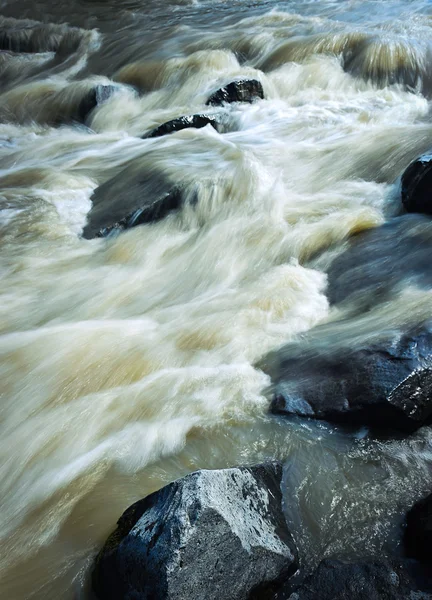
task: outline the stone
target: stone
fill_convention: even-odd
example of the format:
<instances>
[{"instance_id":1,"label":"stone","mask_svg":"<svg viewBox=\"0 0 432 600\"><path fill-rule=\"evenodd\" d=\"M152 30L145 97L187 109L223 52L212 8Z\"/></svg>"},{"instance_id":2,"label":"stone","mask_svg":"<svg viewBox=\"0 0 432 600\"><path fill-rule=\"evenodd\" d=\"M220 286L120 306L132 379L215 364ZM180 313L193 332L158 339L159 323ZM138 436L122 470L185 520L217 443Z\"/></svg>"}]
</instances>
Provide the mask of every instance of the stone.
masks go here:
<instances>
[{"instance_id":1,"label":"stone","mask_svg":"<svg viewBox=\"0 0 432 600\"><path fill-rule=\"evenodd\" d=\"M425 213L431 215L432 213L432 153L425 153L410 164L403 174L401 180L401 193L403 206L407 212Z\"/></svg>"},{"instance_id":2,"label":"stone","mask_svg":"<svg viewBox=\"0 0 432 600\"><path fill-rule=\"evenodd\" d=\"M264 93L262 85L258 80L250 79L240 79L232 82L214 92L210 97L206 103L208 105L219 106L225 103L244 102L251 103L256 100L264 98Z\"/></svg>"},{"instance_id":3,"label":"stone","mask_svg":"<svg viewBox=\"0 0 432 600\"><path fill-rule=\"evenodd\" d=\"M273 596L276 590L297 568L296 551L282 512L281 480L283 468L277 462L257 466L208 471L198 471L170 484L127 509L118 522L118 528L110 537L97 558L93 575L93 588L100 600L203 600L217 600L228 597L232 600L263 599Z\"/></svg>"},{"instance_id":4,"label":"stone","mask_svg":"<svg viewBox=\"0 0 432 600\"><path fill-rule=\"evenodd\" d=\"M417 559L432 566L432 494L414 504L414 507L408 512L406 520L406 526L404 538L404 542L407 555Z\"/></svg>"},{"instance_id":5,"label":"stone","mask_svg":"<svg viewBox=\"0 0 432 600\"><path fill-rule=\"evenodd\" d=\"M153 138L163 136L169 134L188 128L195 128L197 129L202 128L209 124L217 131L219 131L221 119L219 115L195 114L196 115L184 116L169 121L161 125L155 129L149 134L143 137L148 138Z\"/></svg>"},{"instance_id":6,"label":"stone","mask_svg":"<svg viewBox=\"0 0 432 600\"><path fill-rule=\"evenodd\" d=\"M114 93L118 90L118 86L112 85L98 84L88 91L79 104L77 109L76 118L79 122L85 123L94 109L99 107L111 98Z\"/></svg>"},{"instance_id":7,"label":"stone","mask_svg":"<svg viewBox=\"0 0 432 600\"><path fill-rule=\"evenodd\" d=\"M393 219L381 226L360 233L352 237L346 250L334 260L327 271L328 281L327 295L331 304L347 303L363 310L374 307L380 302L391 300L394 296L397 289L406 282L422 288L432 288L432 271L430 267L430 258L432 251L432 220L422 215L406 215Z\"/></svg>"},{"instance_id":8,"label":"stone","mask_svg":"<svg viewBox=\"0 0 432 600\"><path fill-rule=\"evenodd\" d=\"M276 594L273 600L424 600L432 600L432 579L425 570L420 567L414 562L396 559L384 560L370 559L355 563L350 563L332 559L326 559L320 563L316 571L303 582L297 589L293 590L287 585Z\"/></svg>"},{"instance_id":9,"label":"stone","mask_svg":"<svg viewBox=\"0 0 432 600\"><path fill-rule=\"evenodd\" d=\"M115 176L96 188L91 198L93 206L87 216L87 223L83 231L83 237L87 239L112 235L138 225L158 221L179 208L189 198L191 202L195 202L196 198L188 194L181 181L174 181L169 176L154 168L150 169L148 165L144 166L141 160L137 159Z\"/></svg>"},{"instance_id":10,"label":"stone","mask_svg":"<svg viewBox=\"0 0 432 600\"><path fill-rule=\"evenodd\" d=\"M352 349L343 338L341 345L334 340L334 345L327 347L323 344L290 344L266 356L257 366L271 376L273 396L271 411L276 414L307 416L332 422L358 426L367 426L411 432L430 421L432 417L432 332L426 325L404 333L398 332L374 342Z\"/></svg>"}]
</instances>

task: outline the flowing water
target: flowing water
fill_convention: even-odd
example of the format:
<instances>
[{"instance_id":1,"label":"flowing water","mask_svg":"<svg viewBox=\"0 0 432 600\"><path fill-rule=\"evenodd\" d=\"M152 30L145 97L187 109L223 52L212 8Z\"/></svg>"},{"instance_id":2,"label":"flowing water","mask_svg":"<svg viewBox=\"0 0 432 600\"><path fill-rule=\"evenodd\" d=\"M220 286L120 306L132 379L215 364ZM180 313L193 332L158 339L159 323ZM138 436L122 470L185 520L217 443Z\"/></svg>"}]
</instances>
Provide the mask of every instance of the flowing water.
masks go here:
<instances>
[{"instance_id":1,"label":"flowing water","mask_svg":"<svg viewBox=\"0 0 432 600\"><path fill-rule=\"evenodd\" d=\"M281 419L268 414L268 377L254 366L265 353L291 341L318 324L325 325L329 344L342 319L353 348L363 338L430 318L431 293L406 282L385 305L378 303L365 314L330 306L326 296L327 270L352 233L376 226L399 211L398 176L412 159L432 145L429 98L432 92L432 4L425 1L299 1L275 3L255 0L65 1L4 0L0 3L2 42L0 57L0 244L1 280L0 325L1 428L0 449L0 598L90 599L89 575L93 558L125 507L190 470L254 463L273 458L285 460L286 513L303 558L303 572L310 570L322 556L352 556L397 551L398 527L405 510L432 485L432 434L426 427L407 439L375 439L364 430L347 432L323 423ZM133 162L136 168L188 179L199 201L159 222L129 230L118 237L88 241L80 238L93 190ZM212 90L240 75L261 80L267 99L251 104L225 107L226 131L219 134L209 126L149 140L140 137L170 118L201 111ZM90 127L68 124L67 117L93 83L111 80L121 83L117 94L92 114Z\"/></svg>"}]
</instances>

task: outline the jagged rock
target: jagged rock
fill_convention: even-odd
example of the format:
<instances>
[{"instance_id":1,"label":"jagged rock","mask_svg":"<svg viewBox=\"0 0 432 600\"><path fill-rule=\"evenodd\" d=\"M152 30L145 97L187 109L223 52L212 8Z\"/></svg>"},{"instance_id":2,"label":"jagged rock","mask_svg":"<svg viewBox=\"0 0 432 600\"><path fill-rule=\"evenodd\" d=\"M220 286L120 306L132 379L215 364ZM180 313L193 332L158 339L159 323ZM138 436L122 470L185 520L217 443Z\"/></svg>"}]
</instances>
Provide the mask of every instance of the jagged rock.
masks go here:
<instances>
[{"instance_id":1,"label":"jagged rock","mask_svg":"<svg viewBox=\"0 0 432 600\"><path fill-rule=\"evenodd\" d=\"M432 578L418 565L411 561L391 559L391 561L369 560L356 563L347 563L337 560L328 559L321 562L316 571L299 587L294 591L290 591L288 585L275 596L274 600L419 600L432 600Z\"/></svg>"},{"instance_id":2,"label":"jagged rock","mask_svg":"<svg viewBox=\"0 0 432 600\"><path fill-rule=\"evenodd\" d=\"M404 540L406 551L408 556L415 558L432 566L432 494L417 503L407 514L405 535Z\"/></svg>"},{"instance_id":3,"label":"jagged rock","mask_svg":"<svg viewBox=\"0 0 432 600\"><path fill-rule=\"evenodd\" d=\"M163 136L169 134L188 128L202 128L209 124L217 131L219 131L219 127L221 120L220 116L216 115L196 114L197 115L184 116L171 120L161 125L155 129L149 134L144 137L153 138Z\"/></svg>"},{"instance_id":4,"label":"jagged rock","mask_svg":"<svg viewBox=\"0 0 432 600\"><path fill-rule=\"evenodd\" d=\"M354 349L345 344L336 344L330 348L319 344L315 346L291 344L266 356L258 366L272 377L273 400L271 406L272 413L302 415L333 422L354 425L365 425L383 428L394 428L411 433L432 418L432 335L429 328L425 327L402 334L396 331L391 337Z\"/></svg>"},{"instance_id":5,"label":"jagged rock","mask_svg":"<svg viewBox=\"0 0 432 600\"><path fill-rule=\"evenodd\" d=\"M432 214L432 153L426 153L421 156L411 163L402 175L401 184L402 203L408 212L417 212L421 213Z\"/></svg>"},{"instance_id":6,"label":"jagged rock","mask_svg":"<svg viewBox=\"0 0 432 600\"><path fill-rule=\"evenodd\" d=\"M105 237L110 234L142 224L159 220L178 208L186 201L194 202L197 198L189 197L181 181L175 181L165 174L142 164L141 160L137 159L120 173L97 188L91 198L93 205L87 217L87 223L83 232L83 237L90 239L97 237Z\"/></svg>"},{"instance_id":7,"label":"jagged rock","mask_svg":"<svg viewBox=\"0 0 432 600\"><path fill-rule=\"evenodd\" d=\"M334 260L328 271L328 284L327 295L331 305L347 301L363 309L375 306L380 301L384 301L394 297L394 291L402 282L407 281L420 287L432 288L432 271L430 267L430 258L432 251L432 222L430 218L420 215L406 215L394 219L379 227L355 235L350 241L348 248Z\"/></svg>"},{"instance_id":8,"label":"jagged rock","mask_svg":"<svg viewBox=\"0 0 432 600\"><path fill-rule=\"evenodd\" d=\"M218 106L224 103L245 102L252 103L255 99L264 99L264 93L262 85L258 80L248 79L234 81L219 89L212 94L206 103L208 105Z\"/></svg>"},{"instance_id":9,"label":"jagged rock","mask_svg":"<svg viewBox=\"0 0 432 600\"><path fill-rule=\"evenodd\" d=\"M76 116L77 120L84 123L88 118L90 114L95 108L100 106L110 99L117 89L118 91L118 86L98 84L93 87L84 97L81 101L78 107Z\"/></svg>"},{"instance_id":10,"label":"jagged rock","mask_svg":"<svg viewBox=\"0 0 432 600\"><path fill-rule=\"evenodd\" d=\"M282 468L279 464L272 463L262 465L211 471L198 471L174 482L131 506L120 518L117 529L108 540L97 558L93 578L94 589L100 600L177 600L264 599L273 595L277 586L297 568L296 552L282 512L280 487Z\"/></svg>"}]
</instances>

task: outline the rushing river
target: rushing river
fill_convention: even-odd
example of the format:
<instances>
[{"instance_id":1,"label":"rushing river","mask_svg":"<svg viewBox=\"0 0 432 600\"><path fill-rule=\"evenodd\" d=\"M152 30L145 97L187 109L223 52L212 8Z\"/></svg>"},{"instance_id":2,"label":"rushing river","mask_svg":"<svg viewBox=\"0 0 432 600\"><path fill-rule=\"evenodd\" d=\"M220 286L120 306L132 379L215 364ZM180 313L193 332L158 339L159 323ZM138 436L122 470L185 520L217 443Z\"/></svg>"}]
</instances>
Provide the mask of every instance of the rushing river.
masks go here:
<instances>
[{"instance_id":1,"label":"rushing river","mask_svg":"<svg viewBox=\"0 0 432 600\"><path fill-rule=\"evenodd\" d=\"M286 420L269 414L268 377L253 365L265 354L321 323L330 337L342 318L354 348L359 338L430 316L430 292L406 284L387 305L378 304L362 316L330 306L326 294L326 271L351 234L378 225L399 212L398 176L411 160L432 145L429 98L432 92L432 4L424 1L212 1L67 1L2 0L0 30L18 28L9 18L43 21L30 52L0 52L0 260L1 268L0 333L1 427L0 450L0 597L6 599L91 599L89 580L92 559L127 505L194 469L256 463L272 457L285 460L286 513L308 570L324 556L354 556L395 551L397 529L405 510L432 485L432 434L427 426L407 439L376 439L365 430L347 432L326 424L297 419ZM117 237L87 241L80 237L94 188L120 172L132 160L148 169L195 181L198 202L156 223L131 229ZM226 106L227 131L219 134L209 126L149 140L141 137L170 118L202 111L210 92L240 75L261 80L267 99L251 104ZM92 115L91 127L54 123L95 83L111 79L126 85Z\"/></svg>"}]
</instances>

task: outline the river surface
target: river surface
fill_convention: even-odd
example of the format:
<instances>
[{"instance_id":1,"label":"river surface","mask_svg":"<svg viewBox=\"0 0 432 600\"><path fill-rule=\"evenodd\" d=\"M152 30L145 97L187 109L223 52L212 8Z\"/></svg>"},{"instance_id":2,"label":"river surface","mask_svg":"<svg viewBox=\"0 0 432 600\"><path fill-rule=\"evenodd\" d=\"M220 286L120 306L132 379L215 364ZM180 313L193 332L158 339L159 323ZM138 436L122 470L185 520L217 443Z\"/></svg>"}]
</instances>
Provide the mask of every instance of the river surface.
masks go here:
<instances>
[{"instance_id":1,"label":"river surface","mask_svg":"<svg viewBox=\"0 0 432 600\"><path fill-rule=\"evenodd\" d=\"M432 145L429 97L432 90L432 3L421 1L187 1L0 1L0 32L22 29L9 18L43 21L29 52L0 52L0 356L1 405L0 470L0 597L6 599L90 599L90 563L122 512L133 502L192 470L254 463L275 458L285 461L285 509L307 573L322 556L358 556L398 551L398 527L407 508L432 486L432 434L427 426L407 439L376 439L365 430L349 431L307 420L286 420L269 414L268 377L253 365L267 352L293 340L315 326L325 324L330 336L342 316L354 348L360 337L430 318L431 292L405 284L387 305L377 305L361 316L328 305L326 271L352 234L378 225L400 211L398 177L411 160ZM129 230L118 237L88 241L80 237L94 188L120 172L132 159L148 169L196 181L198 202L159 222ZM227 106L228 131L219 134L209 126L149 140L140 137L171 118L204 110L206 98L218 87L241 75L262 81L266 99L253 104ZM141 88L124 87L92 115L90 127L54 122L56 115L65 114L94 83L109 79Z\"/></svg>"}]
</instances>

